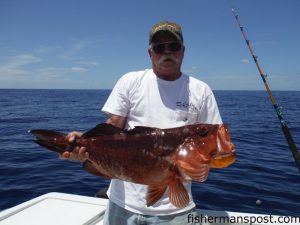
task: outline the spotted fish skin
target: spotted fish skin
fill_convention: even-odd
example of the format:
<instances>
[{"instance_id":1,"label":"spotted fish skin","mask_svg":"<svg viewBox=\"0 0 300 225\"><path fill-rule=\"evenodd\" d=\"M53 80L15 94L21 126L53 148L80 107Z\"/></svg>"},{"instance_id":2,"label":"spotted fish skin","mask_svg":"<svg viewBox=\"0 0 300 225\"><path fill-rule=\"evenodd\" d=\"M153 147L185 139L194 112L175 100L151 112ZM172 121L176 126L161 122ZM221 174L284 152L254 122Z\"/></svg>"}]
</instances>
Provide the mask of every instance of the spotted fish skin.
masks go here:
<instances>
[{"instance_id":1,"label":"spotted fish skin","mask_svg":"<svg viewBox=\"0 0 300 225\"><path fill-rule=\"evenodd\" d=\"M111 179L113 178L128 181L135 183L148 185L147 205L151 206L160 199L167 189L171 203L179 208L185 207L189 201L189 197L183 183L192 180L202 182L208 177L203 175L203 165L212 168L220 168L227 167L235 161L235 149L230 140L228 125L197 124L167 129L162 129L147 127L137 127L129 131L118 128L106 123L103 123L88 131L78 138L72 144L68 142L65 134L59 132L47 130L32 130L30 131L36 138L35 142L40 145L50 150L61 153L67 150L70 151L77 146L85 147L89 153L89 158L84 164L84 169L93 174Z\"/></svg>"}]
</instances>

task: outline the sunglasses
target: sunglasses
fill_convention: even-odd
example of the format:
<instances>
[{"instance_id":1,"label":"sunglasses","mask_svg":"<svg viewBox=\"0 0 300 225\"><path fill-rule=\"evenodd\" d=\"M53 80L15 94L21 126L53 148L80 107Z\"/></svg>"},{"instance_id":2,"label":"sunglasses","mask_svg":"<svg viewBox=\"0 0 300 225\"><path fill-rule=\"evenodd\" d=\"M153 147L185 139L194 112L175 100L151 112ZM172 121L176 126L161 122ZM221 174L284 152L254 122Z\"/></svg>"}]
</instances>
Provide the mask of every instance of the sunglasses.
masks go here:
<instances>
[{"instance_id":1,"label":"sunglasses","mask_svg":"<svg viewBox=\"0 0 300 225\"><path fill-rule=\"evenodd\" d=\"M183 45L179 42L168 42L164 43L152 44L152 46L151 46L154 52L154 53L159 54L163 53L166 49L168 49L173 52L177 52L181 50L182 46Z\"/></svg>"}]
</instances>

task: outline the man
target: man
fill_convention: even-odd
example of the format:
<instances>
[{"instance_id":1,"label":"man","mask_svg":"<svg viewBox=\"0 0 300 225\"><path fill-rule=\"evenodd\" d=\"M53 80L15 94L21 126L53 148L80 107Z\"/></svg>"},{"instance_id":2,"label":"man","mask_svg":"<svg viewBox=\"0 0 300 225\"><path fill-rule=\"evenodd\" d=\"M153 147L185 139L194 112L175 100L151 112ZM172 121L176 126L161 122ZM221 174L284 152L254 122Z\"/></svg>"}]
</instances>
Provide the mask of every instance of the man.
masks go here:
<instances>
[{"instance_id":1,"label":"man","mask_svg":"<svg viewBox=\"0 0 300 225\"><path fill-rule=\"evenodd\" d=\"M186 75L181 72L181 65L184 57L185 47L183 44L183 38L180 25L172 22L164 21L153 26L150 32L148 52L152 63L152 69L125 74L116 84L102 110L110 115L106 122L115 126L126 129L131 129L137 126L144 126L162 128L166 128L177 127L189 124L202 123L221 124L222 122L214 96L211 90L205 83L192 77ZM188 214L193 213L195 206L191 194L191 183L186 183L185 186L189 194L190 200L189 204L184 208L180 209L171 204L166 192L158 202L148 208L146 202L147 186L128 182L116 179L112 179L108 192L109 199L109 205L106 212L104 224L114 225L131 224L188 224ZM75 159L84 161L88 156L88 149L80 148L73 151L62 154L62 158L67 159ZM73 132L69 134L69 141L72 142L81 133ZM209 167L203 164L203 181L207 178Z\"/></svg>"}]
</instances>

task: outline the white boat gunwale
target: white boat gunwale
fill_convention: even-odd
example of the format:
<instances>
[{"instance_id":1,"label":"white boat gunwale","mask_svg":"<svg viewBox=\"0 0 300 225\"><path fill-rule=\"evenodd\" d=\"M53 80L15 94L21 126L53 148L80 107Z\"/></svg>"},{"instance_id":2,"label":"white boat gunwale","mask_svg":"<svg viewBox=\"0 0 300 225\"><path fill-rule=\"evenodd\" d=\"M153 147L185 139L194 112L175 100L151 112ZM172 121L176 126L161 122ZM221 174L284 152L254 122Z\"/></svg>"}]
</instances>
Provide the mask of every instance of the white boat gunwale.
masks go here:
<instances>
[{"instance_id":1,"label":"white boat gunwale","mask_svg":"<svg viewBox=\"0 0 300 225\"><path fill-rule=\"evenodd\" d=\"M69 194L54 192L45 194L0 212L0 225L39 225L41 224L46 225L50 224L61 225L103 225L103 219L108 199L103 198L83 196L73 194ZM274 221L276 221L279 225L278 218L283 216L260 214L236 212L224 211L205 210L197 209L197 217L216 218L249 218L253 218L252 223L239 223L241 222L233 223L216 223L205 220L204 224L209 225L224 224L250 224L254 225L271 224L275 223L262 223L261 218L272 216ZM285 223L288 224L300 224L300 221L296 223ZM197 218L193 217L194 221Z\"/></svg>"}]
</instances>

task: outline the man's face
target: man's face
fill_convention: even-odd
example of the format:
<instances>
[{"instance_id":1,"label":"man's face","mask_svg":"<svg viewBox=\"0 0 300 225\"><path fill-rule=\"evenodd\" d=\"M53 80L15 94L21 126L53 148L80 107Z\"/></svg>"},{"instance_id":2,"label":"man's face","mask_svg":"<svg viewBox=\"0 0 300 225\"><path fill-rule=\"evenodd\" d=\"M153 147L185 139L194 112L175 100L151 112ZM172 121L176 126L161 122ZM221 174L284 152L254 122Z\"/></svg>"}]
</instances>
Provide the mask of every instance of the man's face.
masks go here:
<instances>
[{"instance_id":1,"label":"man's face","mask_svg":"<svg viewBox=\"0 0 300 225\"><path fill-rule=\"evenodd\" d=\"M181 74L181 66L184 55L185 48L172 34L168 33L164 33L159 36L151 45L148 51L152 62L152 66L154 71L157 76L163 79L168 80L176 80Z\"/></svg>"}]
</instances>

